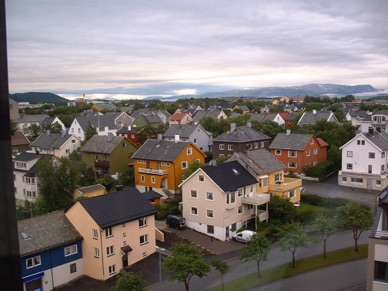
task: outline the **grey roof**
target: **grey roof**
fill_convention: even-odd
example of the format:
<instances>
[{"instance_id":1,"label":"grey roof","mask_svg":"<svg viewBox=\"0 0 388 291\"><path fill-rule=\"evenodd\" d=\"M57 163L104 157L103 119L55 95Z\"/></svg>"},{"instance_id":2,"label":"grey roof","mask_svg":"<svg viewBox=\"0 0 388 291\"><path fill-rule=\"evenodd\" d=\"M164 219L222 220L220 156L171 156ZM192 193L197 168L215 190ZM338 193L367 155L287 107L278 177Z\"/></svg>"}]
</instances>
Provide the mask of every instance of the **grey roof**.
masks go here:
<instances>
[{"instance_id":1,"label":"grey roof","mask_svg":"<svg viewBox=\"0 0 388 291\"><path fill-rule=\"evenodd\" d=\"M250 117L249 121L258 121L260 122L264 120L266 114L260 113L250 113Z\"/></svg>"},{"instance_id":2,"label":"grey roof","mask_svg":"<svg viewBox=\"0 0 388 291\"><path fill-rule=\"evenodd\" d=\"M251 151L243 152L235 152L228 160L228 162L235 160L239 162L242 166L246 168L252 172L256 175L261 175L266 174L285 169L285 165L281 162L266 149L256 149Z\"/></svg>"},{"instance_id":3,"label":"grey roof","mask_svg":"<svg viewBox=\"0 0 388 291\"><path fill-rule=\"evenodd\" d=\"M162 197L162 195L152 190L150 191L149 191L142 193L143 197L148 200L156 199Z\"/></svg>"},{"instance_id":4,"label":"grey roof","mask_svg":"<svg viewBox=\"0 0 388 291\"><path fill-rule=\"evenodd\" d=\"M298 125L309 124L315 124L317 121L322 120L328 120L332 113L331 111L316 111L316 113L310 112L305 112L300 119L298 123Z\"/></svg>"},{"instance_id":5,"label":"grey roof","mask_svg":"<svg viewBox=\"0 0 388 291\"><path fill-rule=\"evenodd\" d=\"M108 113L104 115L96 113L79 116L75 118L83 130L85 131L87 127L89 124L96 128L101 127L107 127L111 130L118 129L118 127L115 123L115 119L123 112L108 112Z\"/></svg>"},{"instance_id":6,"label":"grey roof","mask_svg":"<svg viewBox=\"0 0 388 291\"><path fill-rule=\"evenodd\" d=\"M73 137L75 138L72 134L54 133L42 133L37 139L32 142L30 146L33 147L37 147L45 149L52 149L50 148L56 149L60 149L69 139Z\"/></svg>"},{"instance_id":7,"label":"grey roof","mask_svg":"<svg viewBox=\"0 0 388 291\"><path fill-rule=\"evenodd\" d=\"M388 110L379 110L374 112L373 111L372 116L375 115L380 114L378 115L383 115L388 116Z\"/></svg>"},{"instance_id":8,"label":"grey roof","mask_svg":"<svg viewBox=\"0 0 388 291\"><path fill-rule=\"evenodd\" d=\"M51 125L54 121L56 117L46 117L41 121L40 125L44 126L49 125Z\"/></svg>"},{"instance_id":9,"label":"grey roof","mask_svg":"<svg viewBox=\"0 0 388 291\"><path fill-rule=\"evenodd\" d=\"M36 159L38 159L43 156L38 154L37 154L34 152L23 152L16 156L14 160L21 161L30 161Z\"/></svg>"},{"instance_id":10,"label":"grey roof","mask_svg":"<svg viewBox=\"0 0 388 291\"><path fill-rule=\"evenodd\" d=\"M163 137L167 137L172 138L176 135L178 135L182 138L189 138L191 134L195 131L198 126L199 125L192 125L186 124L188 125L171 125L163 135Z\"/></svg>"},{"instance_id":11,"label":"grey roof","mask_svg":"<svg viewBox=\"0 0 388 291\"><path fill-rule=\"evenodd\" d=\"M18 124L19 123L39 123L45 118L49 116L47 115L24 115L19 118L15 119L14 122Z\"/></svg>"},{"instance_id":12,"label":"grey roof","mask_svg":"<svg viewBox=\"0 0 388 291\"><path fill-rule=\"evenodd\" d=\"M213 139L213 141L219 142L223 141L228 142L240 142L259 141L270 140L270 137L260 132L255 130L248 126L237 126L231 133L230 129L229 131L218 136Z\"/></svg>"},{"instance_id":13,"label":"grey roof","mask_svg":"<svg viewBox=\"0 0 388 291\"><path fill-rule=\"evenodd\" d=\"M126 138L122 136L105 136L93 135L80 150L81 152L98 153L105 154L109 154Z\"/></svg>"},{"instance_id":14,"label":"grey roof","mask_svg":"<svg viewBox=\"0 0 388 291\"><path fill-rule=\"evenodd\" d=\"M308 143L308 142L313 134L301 134L289 133L291 134L283 133L278 133L272 142L269 147L271 149L279 149L300 150L304 150Z\"/></svg>"},{"instance_id":15,"label":"grey roof","mask_svg":"<svg viewBox=\"0 0 388 291\"><path fill-rule=\"evenodd\" d=\"M87 193L93 192L99 190L106 190L106 189L103 185L99 184L93 184L95 185L91 185L84 187L79 188L75 189L77 190L84 194Z\"/></svg>"},{"instance_id":16,"label":"grey roof","mask_svg":"<svg viewBox=\"0 0 388 291\"><path fill-rule=\"evenodd\" d=\"M373 135L367 132L362 133L362 135L363 135L374 144L383 151L387 151L388 149L388 133L384 131L383 131L380 133L376 131L375 131Z\"/></svg>"},{"instance_id":17,"label":"grey roof","mask_svg":"<svg viewBox=\"0 0 388 291\"><path fill-rule=\"evenodd\" d=\"M19 245L21 256L25 256L60 246L69 243L84 239L82 237L76 229L65 216L63 211L56 211L51 213L23 220L18 220ZM24 233L28 236L25 240L20 233Z\"/></svg>"},{"instance_id":18,"label":"grey roof","mask_svg":"<svg viewBox=\"0 0 388 291\"><path fill-rule=\"evenodd\" d=\"M116 133L125 134L137 134L139 131L137 127L131 126L131 128L129 131L128 126L123 126L123 127L119 129Z\"/></svg>"},{"instance_id":19,"label":"grey roof","mask_svg":"<svg viewBox=\"0 0 388 291\"><path fill-rule=\"evenodd\" d=\"M148 139L135 153L132 157L134 159L152 160L172 162L175 161L180 154L189 143L190 142L180 141L179 142L163 140L159 141L155 139Z\"/></svg>"},{"instance_id":20,"label":"grey roof","mask_svg":"<svg viewBox=\"0 0 388 291\"><path fill-rule=\"evenodd\" d=\"M157 213L157 211L136 187L110 193L90 198L80 200L79 202L95 221L101 228L105 228L131 221L147 216L152 215Z\"/></svg>"},{"instance_id":21,"label":"grey roof","mask_svg":"<svg viewBox=\"0 0 388 291\"><path fill-rule=\"evenodd\" d=\"M201 110L196 113L193 119L193 122L198 123L199 123L199 121L205 117L210 117L216 120L220 114L222 110L215 109L213 110Z\"/></svg>"},{"instance_id":22,"label":"grey roof","mask_svg":"<svg viewBox=\"0 0 388 291\"><path fill-rule=\"evenodd\" d=\"M226 162L216 166L208 166L201 168L221 189L225 192L230 191L236 191L240 188L250 185L256 184L257 182L256 178L245 169L239 162L235 161Z\"/></svg>"}]
</instances>

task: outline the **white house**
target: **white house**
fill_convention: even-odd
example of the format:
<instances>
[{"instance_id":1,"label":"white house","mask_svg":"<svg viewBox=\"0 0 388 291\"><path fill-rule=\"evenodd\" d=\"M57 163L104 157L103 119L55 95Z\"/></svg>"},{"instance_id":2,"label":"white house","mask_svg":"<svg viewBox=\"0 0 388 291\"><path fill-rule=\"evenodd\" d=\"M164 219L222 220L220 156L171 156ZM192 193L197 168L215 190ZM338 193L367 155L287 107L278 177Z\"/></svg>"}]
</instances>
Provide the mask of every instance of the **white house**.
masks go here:
<instances>
[{"instance_id":1,"label":"white house","mask_svg":"<svg viewBox=\"0 0 388 291\"><path fill-rule=\"evenodd\" d=\"M368 132L363 132L356 135L355 137L340 148L342 152L342 168L339 172L338 177L338 184L341 186L377 190L381 190L388 185L388 157L388 134L384 131L380 133L372 129Z\"/></svg>"},{"instance_id":2,"label":"white house","mask_svg":"<svg viewBox=\"0 0 388 291\"><path fill-rule=\"evenodd\" d=\"M42 133L39 137L30 144L30 146L33 152L38 152L42 154L48 154L53 155L57 157L67 157L72 152L76 150L80 147L81 143L79 138L72 134L67 134L65 130L61 133L50 133L50 131L45 132L47 133Z\"/></svg>"}]
</instances>

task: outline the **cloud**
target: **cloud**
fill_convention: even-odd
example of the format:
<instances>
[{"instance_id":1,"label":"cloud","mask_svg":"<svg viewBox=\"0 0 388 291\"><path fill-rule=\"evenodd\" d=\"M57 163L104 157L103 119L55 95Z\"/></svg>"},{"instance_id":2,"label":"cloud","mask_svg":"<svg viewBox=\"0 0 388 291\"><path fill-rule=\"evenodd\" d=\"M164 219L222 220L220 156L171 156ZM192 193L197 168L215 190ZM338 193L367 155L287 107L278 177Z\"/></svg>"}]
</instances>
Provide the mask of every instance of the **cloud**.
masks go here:
<instances>
[{"instance_id":1,"label":"cloud","mask_svg":"<svg viewBox=\"0 0 388 291\"><path fill-rule=\"evenodd\" d=\"M122 0L94 1L6 0L10 91L15 92L34 91L71 92L92 91L98 93L119 88L140 96L147 90L155 94L170 94L201 85L216 89L220 86L236 88L315 83L368 84L382 88L388 87L388 39L386 35L388 25L386 1L279 1L245 0L239 1L217 0L210 1L198 0L177 1L173 0L127 1ZM179 84L188 85L182 88Z\"/></svg>"}]
</instances>

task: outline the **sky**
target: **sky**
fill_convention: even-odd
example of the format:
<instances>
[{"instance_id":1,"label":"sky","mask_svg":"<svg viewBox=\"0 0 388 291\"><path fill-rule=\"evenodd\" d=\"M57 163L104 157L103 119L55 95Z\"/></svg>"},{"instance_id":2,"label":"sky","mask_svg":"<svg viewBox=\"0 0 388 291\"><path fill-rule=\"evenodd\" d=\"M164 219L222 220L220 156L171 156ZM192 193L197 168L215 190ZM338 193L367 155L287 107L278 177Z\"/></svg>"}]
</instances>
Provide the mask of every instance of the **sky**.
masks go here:
<instances>
[{"instance_id":1,"label":"sky","mask_svg":"<svg viewBox=\"0 0 388 291\"><path fill-rule=\"evenodd\" d=\"M234 89L330 83L348 85L370 84L376 88L388 89L388 0L362 0L321 1L301 0L284 1L240 0L80 0L6 0L9 93L36 92L52 92L65 97L100 96L141 98L147 96L163 96L217 92Z\"/></svg>"}]
</instances>

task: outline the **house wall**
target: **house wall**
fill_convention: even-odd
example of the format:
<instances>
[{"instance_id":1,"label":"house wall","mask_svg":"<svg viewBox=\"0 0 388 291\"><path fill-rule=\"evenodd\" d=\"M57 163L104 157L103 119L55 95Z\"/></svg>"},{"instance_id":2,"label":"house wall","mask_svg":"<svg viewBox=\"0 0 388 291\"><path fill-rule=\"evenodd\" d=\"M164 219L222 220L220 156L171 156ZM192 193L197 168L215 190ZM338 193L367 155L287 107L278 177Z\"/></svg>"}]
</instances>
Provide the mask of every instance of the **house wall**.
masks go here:
<instances>
[{"instance_id":1,"label":"house wall","mask_svg":"<svg viewBox=\"0 0 388 291\"><path fill-rule=\"evenodd\" d=\"M388 289L388 282L382 282L374 280L375 268L375 261L388 262L388 240L384 239L379 239L370 237L368 241L368 252L367 275L367 280L366 291L384 291Z\"/></svg>"},{"instance_id":2,"label":"house wall","mask_svg":"<svg viewBox=\"0 0 388 291\"><path fill-rule=\"evenodd\" d=\"M211 139L211 137L204 131L202 127L198 126L195 130L190 136L190 141L195 144L198 148L204 152L209 151L209 143Z\"/></svg>"},{"instance_id":3,"label":"house wall","mask_svg":"<svg viewBox=\"0 0 388 291\"><path fill-rule=\"evenodd\" d=\"M14 186L16 203L20 205L24 203L25 200L35 202L39 195L38 188L38 177L29 177L30 183L27 183L27 178L26 180L25 175L30 168L39 160L37 159L27 161L22 161L14 160L14 172L13 170L14 177ZM35 191L35 197L32 196ZM28 194L32 194L29 197ZM29 191L30 193L26 192Z\"/></svg>"},{"instance_id":4,"label":"house wall","mask_svg":"<svg viewBox=\"0 0 388 291\"><path fill-rule=\"evenodd\" d=\"M269 140L257 141L253 141L242 143L237 143L218 141L214 141L213 139L213 158L217 158L221 156L227 157L231 156L235 152L243 152L249 150L263 148L268 148L270 143L270 141ZM223 145L224 149L220 149L220 145ZM232 147L229 151L229 145L233 146Z\"/></svg>"},{"instance_id":5,"label":"house wall","mask_svg":"<svg viewBox=\"0 0 388 291\"><path fill-rule=\"evenodd\" d=\"M70 134L74 134L76 136L82 141L85 139L85 133L84 131L76 119L74 119L71 125L70 125L68 133Z\"/></svg>"},{"instance_id":6,"label":"house wall","mask_svg":"<svg viewBox=\"0 0 388 291\"><path fill-rule=\"evenodd\" d=\"M129 140L125 139L124 139L111 153L109 157L110 165L109 171L111 174L120 173L125 171L128 170L130 164L133 164L133 159L131 158L133 154L137 151L137 149Z\"/></svg>"},{"instance_id":7,"label":"house wall","mask_svg":"<svg viewBox=\"0 0 388 291\"><path fill-rule=\"evenodd\" d=\"M130 116L124 112L122 114L115 119L115 123L118 128L120 128L124 126L128 126L132 125L134 119Z\"/></svg>"}]
</instances>

